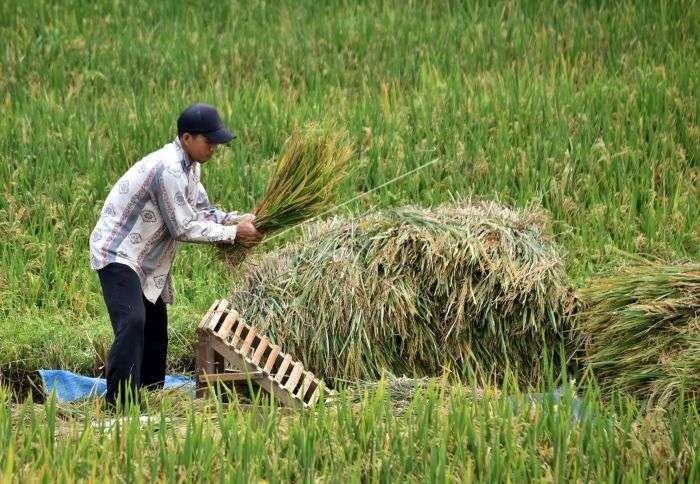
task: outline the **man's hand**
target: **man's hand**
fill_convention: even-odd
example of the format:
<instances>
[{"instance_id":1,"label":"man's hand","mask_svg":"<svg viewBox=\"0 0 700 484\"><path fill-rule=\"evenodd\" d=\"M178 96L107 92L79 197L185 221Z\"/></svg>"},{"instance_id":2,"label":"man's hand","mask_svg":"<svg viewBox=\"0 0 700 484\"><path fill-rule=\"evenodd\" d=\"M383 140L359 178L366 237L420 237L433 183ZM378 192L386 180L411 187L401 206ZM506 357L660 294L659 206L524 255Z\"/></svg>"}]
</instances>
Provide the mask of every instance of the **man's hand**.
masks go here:
<instances>
[{"instance_id":1,"label":"man's hand","mask_svg":"<svg viewBox=\"0 0 700 484\"><path fill-rule=\"evenodd\" d=\"M249 248L261 241L264 235L256 229L253 223L255 216L251 215L245 215L238 221L235 242L240 244L244 247Z\"/></svg>"},{"instance_id":2,"label":"man's hand","mask_svg":"<svg viewBox=\"0 0 700 484\"><path fill-rule=\"evenodd\" d=\"M241 215L239 219L238 218L237 223L242 223L240 222L248 221L253 222L256 218L257 217L253 214L248 213Z\"/></svg>"},{"instance_id":3,"label":"man's hand","mask_svg":"<svg viewBox=\"0 0 700 484\"><path fill-rule=\"evenodd\" d=\"M234 215L230 214L224 219L223 225L236 225L242 221L248 219L251 221L254 221L256 217L254 214L246 213L241 215L237 214Z\"/></svg>"}]
</instances>

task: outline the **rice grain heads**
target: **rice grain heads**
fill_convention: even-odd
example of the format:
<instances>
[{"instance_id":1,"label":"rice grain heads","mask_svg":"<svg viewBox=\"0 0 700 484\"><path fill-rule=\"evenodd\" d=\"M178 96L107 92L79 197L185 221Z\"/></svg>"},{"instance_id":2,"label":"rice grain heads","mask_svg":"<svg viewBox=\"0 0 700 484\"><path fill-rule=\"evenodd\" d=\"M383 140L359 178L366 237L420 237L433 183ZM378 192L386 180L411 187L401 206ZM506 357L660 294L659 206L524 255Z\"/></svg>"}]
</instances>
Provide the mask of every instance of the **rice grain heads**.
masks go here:
<instances>
[{"instance_id":1,"label":"rice grain heads","mask_svg":"<svg viewBox=\"0 0 700 484\"><path fill-rule=\"evenodd\" d=\"M271 173L263 198L258 204L254 211L256 217L254 224L257 229L267 236L323 214L334 205L338 186L346 176L348 163L353 153L352 146L346 138L345 133L313 124L309 124L300 129L295 129L285 144L284 150ZM224 261L233 269L243 261L248 251L238 244L232 245L226 244L218 246Z\"/></svg>"},{"instance_id":2,"label":"rice grain heads","mask_svg":"<svg viewBox=\"0 0 700 484\"><path fill-rule=\"evenodd\" d=\"M342 133L321 128L312 124L300 130L295 130L286 143L284 152L268 182L265 195L255 210L256 219L254 223L257 229L267 234L292 226L321 214L331 208L336 199L336 189L345 177L349 160L353 152L351 146Z\"/></svg>"},{"instance_id":3,"label":"rice grain heads","mask_svg":"<svg viewBox=\"0 0 700 484\"><path fill-rule=\"evenodd\" d=\"M578 332L583 339L585 353L583 357L605 391L621 390L633 395L662 404L675 400L684 392L684 399L697 399L700 395L700 263L669 264L650 263L631 265L593 279L580 293L584 309L576 318Z\"/></svg>"},{"instance_id":4,"label":"rice grain heads","mask_svg":"<svg viewBox=\"0 0 700 484\"><path fill-rule=\"evenodd\" d=\"M337 218L307 227L302 240L247 262L232 294L232 302L246 320L268 333L282 348L301 359L309 368L326 379L375 379L385 370L413 376L438 375L447 365L459 372L468 368L484 378L501 377L508 365L522 381L537 380L546 355L558 361L573 298L558 250L544 233L545 217L536 209L518 211L493 203L461 203L428 209L408 207L356 218Z\"/></svg>"}]
</instances>

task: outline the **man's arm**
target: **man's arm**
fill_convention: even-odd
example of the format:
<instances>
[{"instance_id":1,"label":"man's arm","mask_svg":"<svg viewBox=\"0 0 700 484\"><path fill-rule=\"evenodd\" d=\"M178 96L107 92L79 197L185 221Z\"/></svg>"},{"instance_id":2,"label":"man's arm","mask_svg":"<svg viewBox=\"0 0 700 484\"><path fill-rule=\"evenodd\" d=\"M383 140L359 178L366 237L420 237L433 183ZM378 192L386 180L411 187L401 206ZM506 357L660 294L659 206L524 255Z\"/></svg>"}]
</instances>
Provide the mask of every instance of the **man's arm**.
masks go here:
<instances>
[{"instance_id":1,"label":"man's arm","mask_svg":"<svg viewBox=\"0 0 700 484\"><path fill-rule=\"evenodd\" d=\"M172 237L181 241L206 243L223 242L232 243L236 237L237 230L236 226L230 226L217 222L217 217L221 216L220 220L224 220L223 212L214 210L214 212L199 212L196 208L191 206L185 195L185 184L182 177L175 177L166 170L160 170L154 189L154 194L162 217Z\"/></svg>"},{"instance_id":2,"label":"man's arm","mask_svg":"<svg viewBox=\"0 0 700 484\"><path fill-rule=\"evenodd\" d=\"M225 212L211 205L206 190L200 181L197 187L197 196L196 198L195 209L200 218L216 222L220 224L229 225L237 223L243 215L236 212Z\"/></svg>"}]
</instances>

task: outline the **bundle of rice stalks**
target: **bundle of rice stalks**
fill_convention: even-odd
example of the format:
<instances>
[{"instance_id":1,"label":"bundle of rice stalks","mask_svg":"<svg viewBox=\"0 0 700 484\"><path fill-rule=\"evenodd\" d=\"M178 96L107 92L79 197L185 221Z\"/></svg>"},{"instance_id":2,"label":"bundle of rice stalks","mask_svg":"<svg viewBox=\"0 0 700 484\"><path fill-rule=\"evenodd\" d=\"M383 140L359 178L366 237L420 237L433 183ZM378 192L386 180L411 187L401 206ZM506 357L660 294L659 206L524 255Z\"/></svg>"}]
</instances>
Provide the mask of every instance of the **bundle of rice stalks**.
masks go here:
<instances>
[{"instance_id":1,"label":"bundle of rice stalks","mask_svg":"<svg viewBox=\"0 0 700 484\"><path fill-rule=\"evenodd\" d=\"M525 381L536 380L547 355L557 364L572 299L562 260L554 244L543 235L544 217L536 210L515 211L494 203L462 203L433 209L407 208L356 218L336 218L307 228L303 240L249 262L231 296L234 305L248 322L269 333L272 339L324 378L376 380L382 369L412 376L440 374L445 366L472 371L486 380L503 375L507 366Z\"/></svg>"},{"instance_id":2,"label":"bundle of rice stalks","mask_svg":"<svg viewBox=\"0 0 700 484\"><path fill-rule=\"evenodd\" d=\"M584 310L577 317L577 329L583 339L585 353L583 357L605 391L621 390L633 395L664 404L676 399L683 391L687 399L697 399L700 395L700 263L668 264L650 263L646 265L633 265L595 279L580 293Z\"/></svg>"},{"instance_id":3,"label":"bundle of rice stalks","mask_svg":"<svg viewBox=\"0 0 700 484\"><path fill-rule=\"evenodd\" d=\"M330 209L335 200L336 190L346 174L348 161L352 155L352 148L342 134L322 130L314 125L310 125L301 130L295 131L286 143L284 152L277 164L275 170L268 183L265 195L254 211L256 216L255 225L258 230L267 234L289 227L316 216Z\"/></svg>"},{"instance_id":4,"label":"bundle of rice stalks","mask_svg":"<svg viewBox=\"0 0 700 484\"><path fill-rule=\"evenodd\" d=\"M319 215L330 209L335 201L337 188L346 175L348 163L353 151L344 134L326 129L310 124L301 129L295 130L285 144L284 151L270 176L264 196L253 212L256 216L254 224L258 230L268 236L277 231L288 228ZM235 266L241 261L245 251L240 245L222 246L226 261Z\"/></svg>"}]
</instances>

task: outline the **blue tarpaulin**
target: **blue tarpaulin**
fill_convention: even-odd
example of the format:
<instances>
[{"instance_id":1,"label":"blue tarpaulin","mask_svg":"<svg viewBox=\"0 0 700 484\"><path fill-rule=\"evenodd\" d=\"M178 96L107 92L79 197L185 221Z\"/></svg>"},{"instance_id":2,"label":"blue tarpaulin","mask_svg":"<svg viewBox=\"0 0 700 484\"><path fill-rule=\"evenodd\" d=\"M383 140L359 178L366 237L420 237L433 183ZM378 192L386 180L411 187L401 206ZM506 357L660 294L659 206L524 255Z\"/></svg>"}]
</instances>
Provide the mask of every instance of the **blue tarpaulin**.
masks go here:
<instances>
[{"instance_id":1,"label":"blue tarpaulin","mask_svg":"<svg viewBox=\"0 0 700 484\"><path fill-rule=\"evenodd\" d=\"M105 395L106 389L106 380L102 378L97 378L84 376L65 370L39 370L45 393L49 396L55 389L58 402L68 402L86 398ZM172 389L179 388L193 393L195 389L195 381L192 377L184 375L166 375L164 385L164 389Z\"/></svg>"},{"instance_id":2,"label":"blue tarpaulin","mask_svg":"<svg viewBox=\"0 0 700 484\"><path fill-rule=\"evenodd\" d=\"M525 402L531 405L543 405L550 404L554 406L561 404L565 397L563 387L559 387L550 392L542 393L530 393L525 395ZM584 400L575 395L571 395L572 412L571 419L576 422L581 420L586 417L589 413ZM513 397L511 398L512 408L516 414L524 410ZM593 417L595 415L589 414Z\"/></svg>"}]
</instances>

